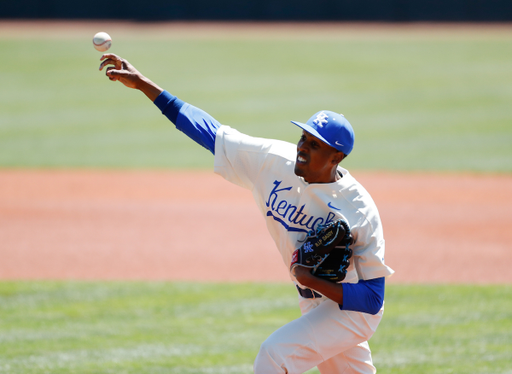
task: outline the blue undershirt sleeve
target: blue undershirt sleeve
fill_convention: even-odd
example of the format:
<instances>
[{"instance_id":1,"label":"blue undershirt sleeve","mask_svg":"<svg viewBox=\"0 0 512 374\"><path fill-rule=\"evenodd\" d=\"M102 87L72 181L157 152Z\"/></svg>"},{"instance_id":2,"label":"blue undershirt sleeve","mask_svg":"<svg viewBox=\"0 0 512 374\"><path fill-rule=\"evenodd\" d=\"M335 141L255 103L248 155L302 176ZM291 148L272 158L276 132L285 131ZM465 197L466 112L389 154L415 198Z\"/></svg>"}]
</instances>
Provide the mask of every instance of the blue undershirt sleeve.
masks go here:
<instances>
[{"instance_id":1,"label":"blue undershirt sleeve","mask_svg":"<svg viewBox=\"0 0 512 374\"><path fill-rule=\"evenodd\" d=\"M379 312L382 307L384 301L385 285L385 278L384 277L368 280L361 280L356 284L346 283L342 283L343 289L343 305L339 305L341 310L354 311L367 313L375 315Z\"/></svg>"},{"instance_id":2,"label":"blue undershirt sleeve","mask_svg":"<svg viewBox=\"0 0 512 374\"><path fill-rule=\"evenodd\" d=\"M164 91L155 99L154 103L169 120L175 124L176 128L184 133L190 138L200 145L204 147L214 154L216 133L221 124L207 113L202 110L184 102L166 91Z\"/></svg>"}]
</instances>

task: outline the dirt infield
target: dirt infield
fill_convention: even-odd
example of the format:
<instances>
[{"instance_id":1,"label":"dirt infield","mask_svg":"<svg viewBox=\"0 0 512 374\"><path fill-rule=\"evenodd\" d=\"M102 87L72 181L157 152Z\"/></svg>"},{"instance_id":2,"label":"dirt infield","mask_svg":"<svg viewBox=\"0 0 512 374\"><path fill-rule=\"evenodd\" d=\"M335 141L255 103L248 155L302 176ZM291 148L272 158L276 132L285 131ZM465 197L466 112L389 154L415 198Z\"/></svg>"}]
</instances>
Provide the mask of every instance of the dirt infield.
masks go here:
<instances>
[{"instance_id":1,"label":"dirt infield","mask_svg":"<svg viewBox=\"0 0 512 374\"><path fill-rule=\"evenodd\" d=\"M268 234L249 192L230 184L211 172L30 171L2 170L0 178L0 279L135 279L245 281L288 281L287 270ZM512 230L508 229L512 221L512 176L431 175L353 172L377 201L383 221L387 245L386 262L397 271L389 282L397 283L410 282L512 283L512 272L508 269L512 259Z\"/></svg>"}]
</instances>

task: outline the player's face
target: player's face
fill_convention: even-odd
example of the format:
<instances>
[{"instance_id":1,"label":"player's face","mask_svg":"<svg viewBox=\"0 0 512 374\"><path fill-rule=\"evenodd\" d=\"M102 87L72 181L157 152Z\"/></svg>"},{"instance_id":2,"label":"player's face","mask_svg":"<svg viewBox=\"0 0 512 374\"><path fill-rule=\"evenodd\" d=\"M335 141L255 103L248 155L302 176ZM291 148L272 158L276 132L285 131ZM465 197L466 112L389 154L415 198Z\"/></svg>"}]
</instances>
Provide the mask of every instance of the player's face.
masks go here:
<instances>
[{"instance_id":1,"label":"player's face","mask_svg":"<svg viewBox=\"0 0 512 374\"><path fill-rule=\"evenodd\" d=\"M297 145L297 156L295 166L295 174L304 178L309 183L333 183L336 179L336 169L337 165L343 158L343 153L328 145L308 132L304 131Z\"/></svg>"}]
</instances>

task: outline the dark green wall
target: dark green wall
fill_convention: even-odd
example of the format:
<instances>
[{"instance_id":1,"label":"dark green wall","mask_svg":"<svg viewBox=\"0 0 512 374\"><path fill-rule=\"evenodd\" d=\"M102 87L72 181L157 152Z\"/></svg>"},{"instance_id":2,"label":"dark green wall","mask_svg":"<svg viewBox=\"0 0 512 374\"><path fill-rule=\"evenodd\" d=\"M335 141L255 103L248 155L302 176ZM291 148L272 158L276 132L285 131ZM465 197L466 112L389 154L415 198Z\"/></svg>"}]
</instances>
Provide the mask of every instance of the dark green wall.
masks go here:
<instances>
[{"instance_id":1,"label":"dark green wall","mask_svg":"<svg viewBox=\"0 0 512 374\"><path fill-rule=\"evenodd\" d=\"M469 21L512 21L512 0L307 0L267 0L251 1L229 0L210 1L204 0L149 0L145 1L135 0L127 0L122 2L93 0L89 1L49 0L0 0L0 18L47 19L114 19L137 20L217 20L322 21Z\"/></svg>"}]
</instances>

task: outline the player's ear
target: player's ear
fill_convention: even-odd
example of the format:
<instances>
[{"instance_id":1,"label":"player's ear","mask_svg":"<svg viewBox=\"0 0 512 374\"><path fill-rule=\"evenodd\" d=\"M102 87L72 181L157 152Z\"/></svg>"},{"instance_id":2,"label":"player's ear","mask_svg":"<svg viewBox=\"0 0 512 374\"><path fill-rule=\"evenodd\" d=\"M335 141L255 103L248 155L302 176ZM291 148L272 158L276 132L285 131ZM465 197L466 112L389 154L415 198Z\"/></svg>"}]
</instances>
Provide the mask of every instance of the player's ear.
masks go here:
<instances>
[{"instance_id":1,"label":"player's ear","mask_svg":"<svg viewBox=\"0 0 512 374\"><path fill-rule=\"evenodd\" d=\"M344 153L340 151L337 151L333 156L332 163L337 165L338 164L342 161L345 157Z\"/></svg>"}]
</instances>

